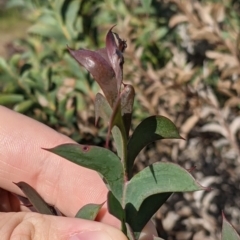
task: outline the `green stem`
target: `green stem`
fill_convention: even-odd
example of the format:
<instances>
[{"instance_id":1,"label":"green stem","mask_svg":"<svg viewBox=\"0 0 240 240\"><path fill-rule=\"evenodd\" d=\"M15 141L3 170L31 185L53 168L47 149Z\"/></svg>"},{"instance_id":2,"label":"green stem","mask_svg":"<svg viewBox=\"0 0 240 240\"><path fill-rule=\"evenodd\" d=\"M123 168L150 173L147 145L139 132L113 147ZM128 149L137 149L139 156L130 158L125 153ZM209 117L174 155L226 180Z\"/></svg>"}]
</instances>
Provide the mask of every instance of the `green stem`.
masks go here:
<instances>
[{"instance_id":1,"label":"green stem","mask_svg":"<svg viewBox=\"0 0 240 240\"><path fill-rule=\"evenodd\" d=\"M128 180L128 176L127 178L128 175L127 162L127 138L126 131L122 120L121 128L120 129L122 136L122 153L121 160L123 165L125 178L125 182L129 181Z\"/></svg>"},{"instance_id":2,"label":"green stem","mask_svg":"<svg viewBox=\"0 0 240 240\"><path fill-rule=\"evenodd\" d=\"M114 106L110 121L110 127L109 127L107 139L106 143L107 147L108 145L110 133L111 129L112 130L114 139L117 145L118 156L119 156L122 162L124 170L125 180L126 182L128 179L127 175L128 177L127 171L128 173L127 164L127 135L123 119L121 111L121 97L120 95ZM121 147L118 146L120 143ZM116 125L116 129L115 127ZM120 131L120 135L119 133Z\"/></svg>"}]
</instances>

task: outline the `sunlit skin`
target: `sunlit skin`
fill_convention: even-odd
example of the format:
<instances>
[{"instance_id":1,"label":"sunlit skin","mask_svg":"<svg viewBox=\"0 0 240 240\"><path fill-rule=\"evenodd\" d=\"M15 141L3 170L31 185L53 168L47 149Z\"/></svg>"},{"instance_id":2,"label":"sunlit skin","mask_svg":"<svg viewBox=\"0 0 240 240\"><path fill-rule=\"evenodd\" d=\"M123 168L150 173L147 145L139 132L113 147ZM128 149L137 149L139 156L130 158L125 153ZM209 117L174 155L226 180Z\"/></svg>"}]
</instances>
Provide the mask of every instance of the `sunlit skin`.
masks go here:
<instances>
[{"instance_id":1,"label":"sunlit skin","mask_svg":"<svg viewBox=\"0 0 240 240\"><path fill-rule=\"evenodd\" d=\"M107 189L98 174L93 171L78 166L56 155L42 149L43 148L50 148L60 144L74 142L65 136L38 122L27 117L0 106L0 188L5 189L0 191L0 235L2 240L15 239L70 239L70 236L75 237L71 239L102 239L126 240L126 237L117 229L120 226L118 220L116 219L107 212L106 206L103 207L97 219L99 222L95 222L72 218L83 205L90 203L103 203L106 199ZM27 211L27 208L20 208L19 202L10 192L22 195L21 190L12 182L19 182L25 181L37 190L42 197L50 204L58 208L62 213L69 217L58 217L38 214ZM147 230L148 234L141 239L152 239L152 232L156 234L154 229L151 224ZM76 234L80 234L78 238Z\"/></svg>"}]
</instances>

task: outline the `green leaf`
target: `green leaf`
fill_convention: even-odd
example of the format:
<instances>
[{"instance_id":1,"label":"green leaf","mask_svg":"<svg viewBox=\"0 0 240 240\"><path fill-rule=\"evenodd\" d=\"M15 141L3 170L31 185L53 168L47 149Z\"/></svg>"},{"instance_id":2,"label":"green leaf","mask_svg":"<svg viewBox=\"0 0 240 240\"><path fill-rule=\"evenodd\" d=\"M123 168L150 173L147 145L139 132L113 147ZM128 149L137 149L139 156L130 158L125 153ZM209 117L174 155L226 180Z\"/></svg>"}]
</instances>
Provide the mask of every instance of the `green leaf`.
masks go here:
<instances>
[{"instance_id":1,"label":"green leaf","mask_svg":"<svg viewBox=\"0 0 240 240\"><path fill-rule=\"evenodd\" d=\"M103 120L109 123L110 118L112 113L112 110L107 100L106 99L101 93L97 93L95 99L95 125L100 117L104 119Z\"/></svg>"},{"instance_id":2,"label":"green leaf","mask_svg":"<svg viewBox=\"0 0 240 240\"><path fill-rule=\"evenodd\" d=\"M102 204L87 204L81 208L77 213L75 216L76 218L87 219L85 220L90 220L94 221L101 208L104 205Z\"/></svg>"},{"instance_id":3,"label":"green leaf","mask_svg":"<svg viewBox=\"0 0 240 240\"><path fill-rule=\"evenodd\" d=\"M95 146L72 144L63 144L51 149L45 149L60 156L65 158L70 161L79 165L96 171L104 177L108 184L109 189L113 192L114 195L121 203L123 191L124 178L123 169L120 159L114 153L109 150L105 148Z\"/></svg>"},{"instance_id":4,"label":"green leaf","mask_svg":"<svg viewBox=\"0 0 240 240\"><path fill-rule=\"evenodd\" d=\"M128 172L127 171L127 136L126 131L121 113L121 97L118 97L118 99L114 107L110 120L107 138L106 142L106 146L108 146L108 144L110 136L110 132L115 126L119 129L115 129L113 132L114 135L115 133L114 140L116 140L117 146L118 155L120 158L123 165L124 173Z\"/></svg>"},{"instance_id":5,"label":"green leaf","mask_svg":"<svg viewBox=\"0 0 240 240\"><path fill-rule=\"evenodd\" d=\"M61 15L62 14L62 10L65 2L65 0L57 0L55 1L54 2L54 9L58 15Z\"/></svg>"},{"instance_id":6,"label":"green leaf","mask_svg":"<svg viewBox=\"0 0 240 240\"><path fill-rule=\"evenodd\" d=\"M130 179L132 175L132 169L134 162L135 159L138 154L144 147L150 143L160 139L170 139L168 138L182 139L174 123L167 118L163 116L152 116L143 120L137 127L133 133L128 143L127 162L128 166L127 166L129 178Z\"/></svg>"},{"instance_id":7,"label":"green leaf","mask_svg":"<svg viewBox=\"0 0 240 240\"><path fill-rule=\"evenodd\" d=\"M117 149L117 154L120 159L123 159L124 153L124 148L123 146L124 142L122 134L120 130L117 126L114 126L111 131L112 133L113 138L115 143L116 151Z\"/></svg>"},{"instance_id":8,"label":"green leaf","mask_svg":"<svg viewBox=\"0 0 240 240\"><path fill-rule=\"evenodd\" d=\"M9 71L9 67L6 60L4 58L0 57L0 71L2 69L8 72Z\"/></svg>"},{"instance_id":9,"label":"green leaf","mask_svg":"<svg viewBox=\"0 0 240 240\"><path fill-rule=\"evenodd\" d=\"M195 181L195 180L188 171L176 164L168 162L157 162L147 167L135 175L127 184L126 189L125 205L132 204L137 212L145 199L152 195L161 193L182 192L196 191L200 190L204 190L205 188Z\"/></svg>"},{"instance_id":10,"label":"green leaf","mask_svg":"<svg viewBox=\"0 0 240 240\"><path fill-rule=\"evenodd\" d=\"M169 28L167 27L162 27L160 28L156 31L154 36L156 39L160 39L164 37L165 37L169 30Z\"/></svg>"},{"instance_id":11,"label":"green leaf","mask_svg":"<svg viewBox=\"0 0 240 240\"><path fill-rule=\"evenodd\" d=\"M18 112L23 113L27 111L28 110L33 106L34 102L33 100L26 100L14 106L13 110Z\"/></svg>"},{"instance_id":12,"label":"green leaf","mask_svg":"<svg viewBox=\"0 0 240 240\"><path fill-rule=\"evenodd\" d=\"M120 98L116 104L115 108L112 110L106 99L103 95L99 93L96 95L95 102L95 122L97 122L98 118L101 117L106 121L111 123L110 129L114 130L112 131L113 137L117 147L118 155L121 159L122 151L123 147L121 146L122 144L122 139L121 141L122 136L126 138L126 134L128 134L130 127L131 123L131 119L135 94L134 88L130 85L126 85L122 93ZM114 129L114 125L118 127L118 129ZM121 107L120 109L120 105L121 103Z\"/></svg>"},{"instance_id":13,"label":"green leaf","mask_svg":"<svg viewBox=\"0 0 240 240\"><path fill-rule=\"evenodd\" d=\"M222 238L220 239L225 240L240 240L240 238L238 234L234 228L226 219L223 213L223 217L222 232Z\"/></svg>"},{"instance_id":14,"label":"green leaf","mask_svg":"<svg viewBox=\"0 0 240 240\"><path fill-rule=\"evenodd\" d=\"M161 163L156 163L146 168L134 176L128 183L126 187L125 209L126 215L126 221L131 227L136 240L138 239L142 230L147 223L156 212L167 200L171 196L172 192L181 192L203 190L204 188L197 183L189 173L188 171L175 164L171 163L163 162L159 162Z\"/></svg>"},{"instance_id":15,"label":"green leaf","mask_svg":"<svg viewBox=\"0 0 240 240\"><path fill-rule=\"evenodd\" d=\"M141 3L144 9L149 10L150 6L151 6L152 0L141 0Z\"/></svg>"},{"instance_id":16,"label":"green leaf","mask_svg":"<svg viewBox=\"0 0 240 240\"><path fill-rule=\"evenodd\" d=\"M24 0L8 0L6 3L6 8L22 7L24 7L26 3L25 2Z\"/></svg>"},{"instance_id":17,"label":"green leaf","mask_svg":"<svg viewBox=\"0 0 240 240\"><path fill-rule=\"evenodd\" d=\"M111 214L117 218L121 221L121 228L124 234L125 233L126 235L127 231L125 221L125 212L121 205L121 204L115 197L111 191L109 191L107 197L108 210L110 214Z\"/></svg>"},{"instance_id":18,"label":"green leaf","mask_svg":"<svg viewBox=\"0 0 240 240\"><path fill-rule=\"evenodd\" d=\"M66 20L66 26L68 30L68 31L71 35L71 37L72 39L76 37L79 32L80 32L78 28L78 32L74 27L75 27L75 21L78 15L80 5L78 0L74 0L69 3L66 13L65 22Z\"/></svg>"},{"instance_id":19,"label":"green leaf","mask_svg":"<svg viewBox=\"0 0 240 240\"><path fill-rule=\"evenodd\" d=\"M95 125L100 117L109 124L110 118L111 120L112 112L113 112L109 104L106 99L102 94L98 93L97 94L95 100ZM122 159L123 147L122 133L121 132L118 126L114 126L111 130L112 132L113 138L116 145L117 153L120 159ZM110 128L112 127L110 126L109 126ZM120 123L121 125L121 120Z\"/></svg>"},{"instance_id":20,"label":"green leaf","mask_svg":"<svg viewBox=\"0 0 240 240\"><path fill-rule=\"evenodd\" d=\"M0 104L3 105L13 104L18 103L24 100L24 96L20 94L0 94Z\"/></svg>"},{"instance_id":21,"label":"green leaf","mask_svg":"<svg viewBox=\"0 0 240 240\"><path fill-rule=\"evenodd\" d=\"M28 184L24 182L19 182L17 183L13 183L15 184L21 189L31 203L38 212L42 214L53 215L57 215L57 214L54 208L48 205L43 199L37 192L37 191Z\"/></svg>"},{"instance_id":22,"label":"green leaf","mask_svg":"<svg viewBox=\"0 0 240 240\"><path fill-rule=\"evenodd\" d=\"M55 39L58 41L66 41L66 39L62 32L61 31L58 24L54 25L51 25L42 23L38 23L32 26L28 29L28 33L40 35L41 36L50 38Z\"/></svg>"},{"instance_id":23,"label":"green leaf","mask_svg":"<svg viewBox=\"0 0 240 240\"><path fill-rule=\"evenodd\" d=\"M136 238L138 239L141 232L144 227L152 217L157 211L167 200L172 194L173 193L161 193L153 195L150 196L145 199L141 205L139 210L137 211L134 206L130 203L128 203L125 209L126 209L126 221L131 227L133 231Z\"/></svg>"},{"instance_id":24,"label":"green leaf","mask_svg":"<svg viewBox=\"0 0 240 240\"><path fill-rule=\"evenodd\" d=\"M108 201L107 199L108 209L109 213L116 217L117 218L121 221L123 221L125 218L125 214L123 209L120 203L115 197L111 191L109 191L107 197Z\"/></svg>"}]
</instances>

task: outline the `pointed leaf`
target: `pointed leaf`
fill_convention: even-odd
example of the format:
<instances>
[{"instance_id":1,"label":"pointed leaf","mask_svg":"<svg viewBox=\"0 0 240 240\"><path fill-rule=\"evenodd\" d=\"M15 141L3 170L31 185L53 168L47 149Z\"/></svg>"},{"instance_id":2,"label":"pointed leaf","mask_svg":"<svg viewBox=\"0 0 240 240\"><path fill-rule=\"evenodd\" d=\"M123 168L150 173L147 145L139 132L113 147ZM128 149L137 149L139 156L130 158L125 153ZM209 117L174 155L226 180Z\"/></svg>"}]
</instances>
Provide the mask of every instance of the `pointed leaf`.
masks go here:
<instances>
[{"instance_id":1,"label":"pointed leaf","mask_svg":"<svg viewBox=\"0 0 240 240\"><path fill-rule=\"evenodd\" d=\"M117 218L121 221L121 228L123 232L123 233L127 233L127 231L125 223L125 212L120 203L115 197L111 191L109 191L107 197L108 210L110 214L111 214Z\"/></svg>"},{"instance_id":2,"label":"pointed leaf","mask_svg":"<svg viewBox=\"0 0 240 240\"><path fill-rule=\"evenodd\" d=\"M67 29L71 36L71 40L72 39L76 38L80 31L80 29L75 30L77 29L76 28L75 22L78 17L78 16L80 5L78 0L73 0L75 1L70 1L67 9L65 18L65 22Z\"/></svg>"},{"instance_id":3,"label":"pointed leaf","mask_svg":"<svg viewBox=\"0 0 240 240\"><path fill-rule=\"evenodd\" d=\"M127 47L127 45L126 40L122 40L117 33L113 32L118 43L118 45L117 43L119 51L121 51L123 53Z\"/></svg>"},{"instance_id":4,"label":"pointed leaf","mask_svg":"<svg viewBox=\"0 0 240 240\"><path fill-rule=\"evenodd\" d=\"M3 105L13 104L18 103L24 100L24 96L20 94L0 94L0 104Z\"/></svg>"},{"instance_id":5,"label":"pointed leaf","mask_svg":"<svg viewBox=\"0 0 240 240\"><path fill-rule=\"evenodd\" d=\"M45 149L60 156L65 158L70 161L79 165L96 171L104 177L108 184L110 189L113 193L116 198L121 202L123 190L123 185L124 181L123 174L123 168L119 158L115 154L109 150L105 148L95 146L72 144L63 144L51 149Z\"/></svg>"},{"instance_id":6,"label":"pointed leaf","mask_svg":"<svg viewBox=\"0 0 240 240\"><path fill-rule=\"evenodd\" d=\"M204 190L205 188L195 181L195 180L188 171L176 164L168 162L157 162L147 167L135 175L128 183L126 189L125 201L126 205L128 204L132 204L134 208L138 211L144 200L148 197L152 195L161 193L182 192L196 191L200 190Z\"/></svg>"},{"instance_id":7,"label":"pointed leaf","mask_svg":"<svg viewBox=\"0 0 240 240\"><path fill-rule=\"evenodd\" d=\"M57 214L53 207L49 206L37 192L37 191L28 184L24 182L20 182L16 183L13 184L15 184L21 189L31 203L38 212L43 214L52 215L57 215Z\"/></svg>"},{"instance_id":8,"label":"pointed leaf","mask_svg":"<svg viewBox=\"0 0 240 240\"><path fill-rule=\"evenodd\" d=\"M87 219L85 220L90 220L94 221L101 208L104 205L102 204L87 204L81 208L77 213L75 216L76 218Z\"/></svg>"},{"instance_id":9,"label":"pointed leaf","mask_svg":"<svg viewBox=\"0 0 240 240\"><path fill-rule=\"evenodd\" d=\"M109 58L108 57L107 49L106 48L102 48L95 51L98 53L108 62L109 66L111 66L111 62Z\"/></svg>"},{"instance_id":10,"label":"pointed leaf","mask_svg":"<svg viewBox=\"0 0 240 240\"><path fill-rule=\"evenodd\" d=\"M240 237L233 226L227 221L223 213L223 217L222 232L222 238L220 239L225 240L240 240Z\"/></svg>"},{"instance_id":11,"label":"pointed leaf","mask_svg":"<svg viewBox=\"0 0 240 240\"><path fill-rule=\"evenodd\" d=\"M126 153L127 155L126 149L128 134L130 127L131 123L131 119L133 104L135 93L134 88L130 85L125 85L124 89L121 93L116 103L111 116L110 125L110 129L112 129L115 125L119 128L113 131L112 131L114 138L115 142L117 143L118 155L125 163L126 161ZM126 164L124 163L124 167Z\"/></svg>"},{"instance_id":12,"label":"pointed leaf","mask_svg":"<svg viewBox=\"0 0 240 240\"><path fill-rule=\"evenodd\" d=\"M39 22L33 25L28 29L28 33L32 34L36 34L41 36L50 38L55 39L62 42L67 40L66 39L60 28L58 23L56 21L55 24L51 23L51 25L49 22L49 24L42 22L39 21Z\"/></svg>"},{"instance_id":13,"label":"pointed leaf","mask_svg":"<svg viewBox=\"0 0 240 240\"><path fill-rule=\"evenodd\" d=\"M123 221L125 218L125 214L123 209L120 203L115 197L111 191L109 191L107 197L108 201L107 199L108 209L109 213L116 217L117 218L121 221Z\"/></svg>"},{"instance_id":14,"label":"pointed leaf","mask_svg":"<svg viewBox=\"0 0 240 240\"><path fill-rule=\"evenodd\" d=\"M13 110L18 112L23 113L30 109L34 104L35 102L32 100L27 100L23 101L14 106Z\"/></svg>"},{"instance_id":15,"label":"pointed leaf","mask_svg":"<svg viewBox=\"0 0 240 240\"><path fill-rule=\"evenodd\" d=\"M54 9L61 17L62 11L62 7L63 9L65 0L57 0L59 1L55 1L54 4Z\"/></svg>"},{"instance_id":16,"label":"pointed leaf","mask_svg":"<svg viewBox=\"0 0 240 240\"><path fill-rule=\"evenodd\" d=\"M98 93L97 94L95 100L95 125L97 122L99 117L103 118L103 120L109 123L113 111L112 110L109 104L106 99L102 94ZM122 159L123 146L121 145L123 144L122 135L120 129L116 126L114 126L111 131L113 136L114 141L116 145L117 153L120 159ZM110 126L109 126L110 128L112 127ZM109 130L110 132L110 129Z\"/></svg>"},{"instance_id":17,"label":"pointed leaf","mask_svg":"<svg viewBox=\"0 0 240 240\"><path fill-rule=\"evenodd\" d=\"M123 147L124 141L123 136L121 131L120 131L119 127L115 126L111 130L114 141L117 152L118 157L121 159L123 159L124 151L124 145Z\"/></svg>"},{"instance_id":18,"label":"pointed leaf","mask_svg":"<svg viewBox=\"0 0 240 240\"><path fill-rule=\"evenodd\" d=\"M117 87L118 91L120 91L121 83L122 83L123 75L122 73L123 69L122 70L124 60L122 52L119 49L116 43L114 35L112 32L112 31L113 26L108 32L106 38L106 46L108 57L111 63L111 65L115 73L116 78L117 82Z\"/></svg>"},{"instance_id":19,"label":"pointed leaf","mask_svg":"<svg viewBox=\"0 0 240 240\"><path fill-rule=\"evenodd\" d=\"M174 123L167 118L163 116L152 116L143 120L137 127L133 133L128 143L128 154L127 152L128 165L127 170L128 168L129 179L132 175L132 167L134 163L134 161L139 152L147 145L152 142L161 139L166 139L170 138L181 139L181 137Z\"/></svg>"},{"instance_id":20,"label":"pointed leaf","mask_svg":"<svg viewBox=\"0 0 240 240\"><path fill-rule=\"evenodd\" d=\"M137 240L139 237L141 232L144 227L157 211L167 200L172 194L173 193L161 193L153 195L150 196L145 199L141 205L139 210L137 211L131 203L127 204L125 209L126 213L126 221L131 227L133 231L136 238Z\"/></svg>"},{"instance_id":21,"label":"pointed leaf","mask_svg":"<svg viewBox=\"0 0 240 240\"><path fill-rule=\"evenodd\" d=\"M149 11L152 1L153 0L141 0L141 3L144 9L144 10Z\"/></svg>"},{"instance_id":22,"label":"pointed leaf","mask_svg":"<svg viewBox=\"0 0 240 240\"><path fill-rule=\"evenodd\" d=\"M108 143L110 136L110 131L113 130L114 140L116 140L117 145L117 149L118 155L120 158L123 164L124 172L126 168L127 152L126 145L127 147L127 136L123 120L121 113L121 96L119 96L117 101L115 104L110 120L109 129L106 144L108 147ZM115 126L119 129L112 130Z\"/></svg>"},{"instance_id":23,"label":"pointed leaf","mask_svg":"<svg viewBox=\"0 0 240 240\"><path fill-rule=\"evenodd\" d=\"M106 60L97 52L84 49L77 50L73 50L69 48L68 49L69 51L73 58L74 58L83 66L90 72L93 77L97 82L103 91L111 107L113 107L113 105L118 96L118 92L116 84L115 74L112 68Z\"/></svg>"},{"instance_id":24,"label":"pointed leaf","mask_svg":"<svg viewBox=\"0 0 240 240\"><path fill-rule=\"evenodd\" d=\"M106 99L101 93L97 93L95 99L95 125L100 117L104 119L103 120L109 123L110 118L112 113L112 110L109 104Z\"/></svg>"},{"instance_id":25,"label":"pointed leaf","mask_svg":"<svg viewBox=\"0 0 240 240\"><path fill-rule=\"evenodd\" d=\"M106 36L106 48L109 60L110 60L112 67L116 64L117 61L116 56L117 58L116 53L116 52L118 49L118 47L115 40L114 33L113 35L112 30L114 26L108 31L108 32Z\"/></svg>"}]
</instances>

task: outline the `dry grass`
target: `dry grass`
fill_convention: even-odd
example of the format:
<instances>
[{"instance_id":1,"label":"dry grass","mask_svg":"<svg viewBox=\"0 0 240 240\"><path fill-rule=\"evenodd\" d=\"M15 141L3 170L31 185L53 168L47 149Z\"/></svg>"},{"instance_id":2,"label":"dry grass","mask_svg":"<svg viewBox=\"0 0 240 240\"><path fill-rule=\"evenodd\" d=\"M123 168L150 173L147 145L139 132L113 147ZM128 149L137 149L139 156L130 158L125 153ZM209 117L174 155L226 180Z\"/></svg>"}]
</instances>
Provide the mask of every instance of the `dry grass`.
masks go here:
<instances>
[{"instance_id":1,"label":"dry grass","mask_svg":"<svg viewBox=\"0 0 240 240\"><path fill-rule=\"evenodd\" d=\"M170 200L158 213L158 225L163 237L167 239L219 239L221 228L221 211L223 210L236 228L240 232L240 204L238 200L240 196L240 131L240 44L239 25L235 24L236 19L230 19L228 14L230 9L222 3L201 3L197 1L191 1L169 0L168 3L173 3L178 9L177 14L173 15L169 22L169 28L174 28L180 39L180 46L167 42L163 43L165 47L171 49L172 57L163 68L157 68L149 63L146 68L139 59L144 50L137 47L131 37L132 28L127 30L127 23L123 31L129 33L127 54L133 64L127 66L126 74L132 76L137 92L137 97L144 109L151 114L160 114L168 117L175 122L186 141L163 141L149 146L139 158L138 168L146 167L146 162L153 162L161 160L173 161L187 168L197 167L192 174L205 186L211 186L214 190L205 193L199 192L192 194L175 195Z\"/></svg>"}]
</instances>

